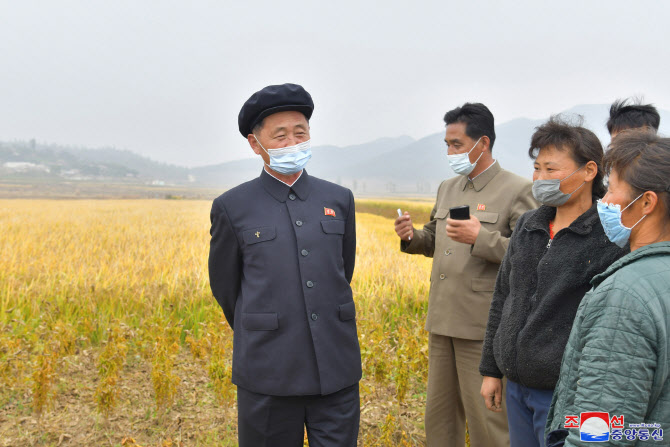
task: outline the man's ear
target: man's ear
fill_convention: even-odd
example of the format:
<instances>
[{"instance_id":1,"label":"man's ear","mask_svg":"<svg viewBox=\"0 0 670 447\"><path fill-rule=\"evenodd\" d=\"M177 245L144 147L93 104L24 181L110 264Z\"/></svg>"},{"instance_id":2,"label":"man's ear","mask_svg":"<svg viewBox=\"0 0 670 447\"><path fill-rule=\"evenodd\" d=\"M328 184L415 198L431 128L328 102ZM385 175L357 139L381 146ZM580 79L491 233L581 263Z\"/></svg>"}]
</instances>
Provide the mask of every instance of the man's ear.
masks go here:
<instances>
[{"instance_id":1,"label":"man's ear","mask_svg":"<svg viewBox=\"0 0 670 447\"><path fill-rule=\"evenodd\" d=\"M481 142L484 146L486 150L490 153L491 153L490 146L490 140L488 136L484 135L481 139Z\"/></svg>"},{"instance_id":2,"label":"man's ear","mask_svg":"<svg viewBox=\"0 0 670 447\"><path fill-rule=\"evenodd\" d=\"M252 133L247 136L247 138L248 142L253 151L257 154L260 155L262 151L262 149L259 143L253 133Z\"/></svg>"}]
</instances>

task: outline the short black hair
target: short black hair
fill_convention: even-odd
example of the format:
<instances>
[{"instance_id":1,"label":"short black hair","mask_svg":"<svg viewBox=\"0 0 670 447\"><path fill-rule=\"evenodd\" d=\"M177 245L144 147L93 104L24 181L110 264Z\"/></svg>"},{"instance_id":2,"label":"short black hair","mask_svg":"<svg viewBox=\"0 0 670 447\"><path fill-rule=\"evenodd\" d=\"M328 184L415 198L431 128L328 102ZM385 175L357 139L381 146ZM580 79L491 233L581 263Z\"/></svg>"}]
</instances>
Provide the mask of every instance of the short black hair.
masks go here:
<instances>
[{"instance_id":1,"label":"short black hair","mask_svg":"<svg viewBox=\"0 0 670 447\"><path fill-rule=\"evenodd\" d=\"M579 117L576 122L571 122L566 116L554 115L545 123L537 127L532 137L528 153L531 159L535 160L540 150L545 147L551 146L560 151L568 151L575 163L581 167L592 161L596 163L598 171L593 181L592 188L592 194L600 199L605 195L603 157L604 153L603 147L597 136L591 131L583 127L583 118Z\"/></svg>"},{"instance_id":2,"label":"short black hair","mask_svg":"<svg viewBox=\"0 0 670 447\"><path fill-rule=\"evenodd\" d=\"M465 131L467 136L475 141L483 136L487 136L490 141L489 149L492 151L495 139L494 117L488 108L484 105L480 103L466 103L463 105L447 112L444 117L445 124L448 125L455 123L464 123L466 127Z\"/></svg>"},{"instance_id":3,"label":"short black hair","mask_svg":"<svg viewBox=\"0 0 670 447\"><path fill-rule=\"evenodd\" d=\"M653 129L657 132L660 124L660 116L656 108L651 104L642 104L639 99L632 100L628 99L618 99L610 106L609 118L606 125L609 133L616 132L623 130L635 128L646 128Z\"/></svg>"}]
</instances>

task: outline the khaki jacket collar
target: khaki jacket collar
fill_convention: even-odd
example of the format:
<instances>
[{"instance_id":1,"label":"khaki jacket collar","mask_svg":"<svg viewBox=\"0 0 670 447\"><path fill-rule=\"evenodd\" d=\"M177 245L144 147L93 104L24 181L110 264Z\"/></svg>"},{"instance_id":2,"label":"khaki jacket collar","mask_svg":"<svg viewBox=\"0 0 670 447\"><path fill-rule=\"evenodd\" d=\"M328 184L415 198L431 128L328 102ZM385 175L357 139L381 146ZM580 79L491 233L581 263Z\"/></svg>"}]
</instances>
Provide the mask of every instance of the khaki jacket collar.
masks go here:
<instances>
[{"instance_id":1,"label":"khaki jacket collar","mask_svg":"<svg viewBox=\"0 0 670 447\"><path fill-rule=\"evenodd\" d=\"M502 169L499 163L496 159L493 164L486 170L479 175L473 180L470 180L467 176L463 176L463 178L461 181L461 189L464 190L468 187L468 184L472 184L476 192L478 192L482 190Z\"/></svg>"}]
</instances>

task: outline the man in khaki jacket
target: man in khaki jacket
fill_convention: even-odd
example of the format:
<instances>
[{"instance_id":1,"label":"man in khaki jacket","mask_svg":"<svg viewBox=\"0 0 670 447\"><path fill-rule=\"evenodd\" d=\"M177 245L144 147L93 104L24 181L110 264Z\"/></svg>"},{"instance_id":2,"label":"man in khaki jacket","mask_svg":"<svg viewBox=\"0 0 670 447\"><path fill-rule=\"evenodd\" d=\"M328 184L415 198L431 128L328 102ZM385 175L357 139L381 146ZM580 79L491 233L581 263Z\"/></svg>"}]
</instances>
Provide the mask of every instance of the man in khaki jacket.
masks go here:
<instances>
[{"instance_id":1,"label":"man in khaki jacket","mask_svg":"<svg viewBox=\"0 0 670 447\"><path fill-rule=\"evenodd\" d=\"M517 219L525 212L538 206L531 192L532 182L505 170L492 157L492 148L495 140L494 119L488 108L480 103L467 103L445 114L447 151L450 165L458 175L441 183L429 223L420 231L413 228L411 218L407 212L395 221L395 230L401 240L401 251L411 254L421 254L433 258L426 329L429 333L429 367L425 421L428 447L464 445L466 419L472 447L509 446L506 413L501 401L500 412L489 412L480 399L481 378L478 369L489 310L498 269L506 250ZM451 207L469 205L470 215L469 220L455 220L449 215Z\"/></svg>"}]
</instances>

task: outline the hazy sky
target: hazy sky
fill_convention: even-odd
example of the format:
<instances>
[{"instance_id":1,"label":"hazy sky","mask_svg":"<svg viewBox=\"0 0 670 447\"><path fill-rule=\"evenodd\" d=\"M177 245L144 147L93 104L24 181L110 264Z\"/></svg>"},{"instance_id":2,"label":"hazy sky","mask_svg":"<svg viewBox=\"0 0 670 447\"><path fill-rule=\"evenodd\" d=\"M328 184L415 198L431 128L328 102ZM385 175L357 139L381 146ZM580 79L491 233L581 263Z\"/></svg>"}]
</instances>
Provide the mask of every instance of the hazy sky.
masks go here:
<instances>
[{"instance_id":1,"label":"hazy sky","mask_svg":"<svg viewBox=\"0 0 670 447\"><path fill-rule=\"evenodd\" d=\"M315 99L315 111L311 123L313 144L349 145L387 136L408 135L418 139L443 128L442 117L447 110L470 99L488 104L499 123L521 116L538 118L584 103L609 103L616 98L640 94L663 109L670 109L670 60L666 47L670 39L670 1L611 0L483 2L477 1L339 1L335 2L255 1L58 1L0 0L0 141L35 138L43 142L129 149L157 160L191 166L215 163L253 155L237 129L237 115L242 104L252 93L269 84L292 82L302 84Z\"/></svg>"}]
</instances>

